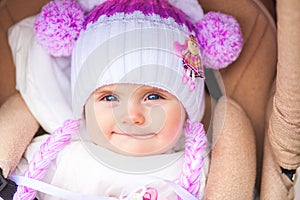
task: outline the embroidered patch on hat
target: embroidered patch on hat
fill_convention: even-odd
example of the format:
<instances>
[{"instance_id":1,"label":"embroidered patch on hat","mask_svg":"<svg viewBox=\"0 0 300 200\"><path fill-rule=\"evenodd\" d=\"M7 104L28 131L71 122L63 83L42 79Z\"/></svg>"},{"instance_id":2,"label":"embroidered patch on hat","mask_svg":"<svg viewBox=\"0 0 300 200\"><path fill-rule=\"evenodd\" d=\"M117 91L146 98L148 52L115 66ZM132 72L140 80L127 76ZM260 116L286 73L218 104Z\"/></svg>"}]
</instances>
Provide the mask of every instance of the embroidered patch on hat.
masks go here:
<instances>
[{"instance_id":1,"label":"embroidered patch on hat","mask_svg":"<svg viewBox=\"0 0 300 200\"><path fill-rule=\"evenodd\" d=\"M202 61L198 43L196 38L194 35L190 35L186 40L184 44L182 45L178 42L174 42L174 47L180 57L182 57L184 72L182 80L184 84L190 82L190 89L192 92L195 88L195 82L196 78L205 78L204 75L204 69Z\"/></svg>"}]
</instances>

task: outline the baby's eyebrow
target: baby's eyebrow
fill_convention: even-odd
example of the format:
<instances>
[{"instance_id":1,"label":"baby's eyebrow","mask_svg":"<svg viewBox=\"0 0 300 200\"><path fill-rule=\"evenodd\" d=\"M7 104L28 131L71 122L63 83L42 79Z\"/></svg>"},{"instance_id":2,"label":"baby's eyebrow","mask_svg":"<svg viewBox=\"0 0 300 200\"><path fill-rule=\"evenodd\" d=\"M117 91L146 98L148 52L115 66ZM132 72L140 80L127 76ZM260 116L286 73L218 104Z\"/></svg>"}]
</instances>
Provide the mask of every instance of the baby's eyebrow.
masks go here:
<instances>
[{"instance_id":1,"label":"baby's eyebrow","mask_svg":"<svg viewBox=\"0 0 300 200\"><path fill-rule=\"evenodd\" d=\"M107 86L103 86L101 87L96 89L95 92L96 93L114 93L116 88L115 86L109 85L105 85Z\"/></svg>"},{"instance_id":2,"label":"baby's eyebrow","mask_svg":"<svg viewBox=\"0 0 300 200\"><path fill-rule=\"evenodd\" d=\"M109 88L105 89L100 89L102 88L98 89L97 89L94 94L98 96L105 94L114 94L115 93L113 89L107 89Z\"/></svg>"},{"instance_id":3,"label":"baby's eyebrow","mask_svg":"<svg viewBox=\"0 0 300 200\"><path fill-rule=\"evenodd\" d=\"M151 88L146 89L150 92L162 94L168 95L168 94L172 95L167 91L159 88L153 87L149 87Z\"/></svg>"}]
</instances>

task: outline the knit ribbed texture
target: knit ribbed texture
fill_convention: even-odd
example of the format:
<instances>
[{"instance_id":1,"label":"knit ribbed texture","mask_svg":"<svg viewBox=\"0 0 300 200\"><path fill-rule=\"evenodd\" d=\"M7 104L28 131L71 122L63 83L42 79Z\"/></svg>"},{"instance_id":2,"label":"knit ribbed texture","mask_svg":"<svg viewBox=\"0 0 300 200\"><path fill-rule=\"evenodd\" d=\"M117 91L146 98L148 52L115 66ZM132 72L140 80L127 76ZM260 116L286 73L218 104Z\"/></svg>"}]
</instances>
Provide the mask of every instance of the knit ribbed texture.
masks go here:
<instances>
[{"instance_id":1,"label":"knit ribbed texture","mask_svg":"<svg viewBox=\"0 0 300 200\"><path fill-rule=\"evenodd\" d=\"M171 17L180 25L186 25L191 31L193 26L182 11L169 4L167 0L146 0L148 1L140 0L130 0L132 1L124 0L111 0L103 3L92 11L88 15L84 24L84 30L89 23L93 23L97 21L100 16L105 15L109 17L113 16L117 13L131 14L136 11L139 11L143 13L143 15L147 16L155 14L160 16L162 18L166 19Z\"/></svg>"}]
</instances>

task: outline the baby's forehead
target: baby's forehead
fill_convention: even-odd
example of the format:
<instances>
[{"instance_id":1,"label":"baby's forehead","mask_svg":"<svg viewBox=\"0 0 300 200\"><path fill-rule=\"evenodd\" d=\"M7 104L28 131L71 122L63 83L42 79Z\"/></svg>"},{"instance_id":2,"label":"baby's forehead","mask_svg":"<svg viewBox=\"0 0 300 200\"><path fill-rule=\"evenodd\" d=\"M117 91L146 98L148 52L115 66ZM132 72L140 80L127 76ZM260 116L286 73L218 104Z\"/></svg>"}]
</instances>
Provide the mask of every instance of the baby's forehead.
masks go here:
<instances>
[{"instance_id":1,"label":"baby's forehead","mask_svg":"<svg viewBox=\"0 0 300 200\"><path fill-rule=\"evenodd\" d=\"M161 88L148 85L141 84L129 83L113 83L115 84L104 85L100 87L98 87L95 91L95 93L103 91L111 91L128 90L148 90L159 91L171 94L171 93Z\"/></svg>"},{"instance_id":2,"label":"baby's forehead","mask_svg":"<svg viewBox=\"0 0 300 200\"><path fill-rule=\"evenodd\" d=\"M106 91L109 92L109 91L114 92L123 91L121 92L132 91L148 91L165 93L173 96L172 94L164 89L157 87L148 85L131 83L115 83L117 84L112 84L104 85L98 88L93 92L96 93L101 93Z\"/></svg>"}]
</instances>

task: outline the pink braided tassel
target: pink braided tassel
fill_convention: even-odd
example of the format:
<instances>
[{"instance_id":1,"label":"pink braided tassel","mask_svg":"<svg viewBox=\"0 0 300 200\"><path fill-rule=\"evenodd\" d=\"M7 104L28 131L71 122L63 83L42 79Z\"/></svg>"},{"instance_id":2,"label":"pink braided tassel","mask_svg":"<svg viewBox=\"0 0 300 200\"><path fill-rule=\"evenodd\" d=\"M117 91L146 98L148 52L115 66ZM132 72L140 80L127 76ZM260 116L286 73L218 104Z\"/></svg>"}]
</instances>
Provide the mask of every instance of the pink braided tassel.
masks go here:
<instances>
[{"instance_id":1,"label":"pink braided tassel","mask_svg":"<svg viewBox=\"0 0 300 200\"><path fill-rule=\"evenodd\" d=\"M63 126L53 132L48 138L41 146L39 150L34 156L32 160L29 164L27 172L25 173L25 177L31 178L33 179L40 180L46 175L46 171L49 167L51 163L56 157L59 152L70 142L73 133L78 131L80 125L79 120L67 120ZM35 198L37 192L30 188L23 186L19 186L12 200L31 200Z\"/></svg>"},{"instance_id":2,"label":"pink braided tassel","mask_svg":"<svg viewBox=\"0 0 300 200\"><path fill-rule=\"evenodd\" d=\"M200 187L200 183L201 171L203 167L206 154L207 140L206 136L205 131L201 123L194 123L188 120L185 128L186 136L186 141L185 154L183 168L182 173L180 177L180 183L182 187L192 194L197 197L199 192ZM180 196L178 199L181 200Z\"/></svg>"}]
</instances>

